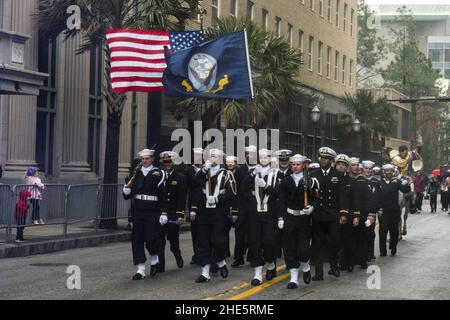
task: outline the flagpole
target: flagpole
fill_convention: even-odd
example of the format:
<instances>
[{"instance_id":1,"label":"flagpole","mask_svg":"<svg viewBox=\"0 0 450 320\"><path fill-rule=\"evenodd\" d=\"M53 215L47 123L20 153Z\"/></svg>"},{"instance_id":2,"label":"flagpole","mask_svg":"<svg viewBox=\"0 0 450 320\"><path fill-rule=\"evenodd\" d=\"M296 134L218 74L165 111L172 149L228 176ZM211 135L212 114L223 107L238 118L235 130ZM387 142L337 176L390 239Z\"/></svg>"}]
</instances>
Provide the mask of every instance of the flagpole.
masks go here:
<instances>
[{"instance_id":1,"label":"flagpole","mask_svg":"<svg viewBox=\"0 0 450 320\"><path fill-rule=\"evenodd\" d=\"M251 73L250 58L248 48L247 31L245 28L244 30L245 46L247 58L248 72L249 76L249 80L251 92L252 99L254 99L254 93L252 79Z\"/></svg>"}]
</instances>

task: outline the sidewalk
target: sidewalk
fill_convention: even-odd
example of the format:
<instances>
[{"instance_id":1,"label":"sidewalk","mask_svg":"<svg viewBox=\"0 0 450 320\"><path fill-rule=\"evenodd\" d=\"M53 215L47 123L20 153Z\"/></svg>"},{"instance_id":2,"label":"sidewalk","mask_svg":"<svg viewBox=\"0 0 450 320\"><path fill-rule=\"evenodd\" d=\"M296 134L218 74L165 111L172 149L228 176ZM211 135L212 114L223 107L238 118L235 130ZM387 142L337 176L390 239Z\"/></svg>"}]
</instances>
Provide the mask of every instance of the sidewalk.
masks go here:
<instances>
[{"instance_id":1,"label":"sidewalk","mask_svg":"<svg viewBox=\"0 0 450 320\"><path fill-rule=\"evenodd\" d=\"M119 242L126 242L131 240L131 230L127 229L127 221L118 221L118 230L107 230L99 229L96 231L92 223L76 224L70 225L67 232L67 237L63 239L63 225L34 225L25 228L24 234L25 242L21 243L5 243L5 230L1 228L0 233L0 258L6 258L19 257L54 252L69 249L100 246L108 243ZM181 226L181 232L190 230L190 223L186 223ZM13 228L13 240L17 231Z\"/></svg>"}]
</instances>

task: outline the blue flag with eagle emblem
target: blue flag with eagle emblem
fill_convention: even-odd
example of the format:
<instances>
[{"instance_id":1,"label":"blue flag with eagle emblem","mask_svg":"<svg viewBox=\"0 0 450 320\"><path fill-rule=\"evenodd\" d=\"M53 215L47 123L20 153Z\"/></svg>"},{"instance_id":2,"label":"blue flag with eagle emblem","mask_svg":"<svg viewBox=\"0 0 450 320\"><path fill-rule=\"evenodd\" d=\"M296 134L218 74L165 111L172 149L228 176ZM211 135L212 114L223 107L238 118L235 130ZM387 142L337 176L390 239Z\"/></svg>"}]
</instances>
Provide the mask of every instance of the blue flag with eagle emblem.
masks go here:
<instances>
[{"instance_id":1,"label":"blue flag with eagle emblem","mask_svg":"<svg viewBox=\"0 0 450 320\"><path fill-rule=\"evenodd\" d=\"M163 84L165 88L166 95L173 96L182 96L217 99L253 99L253 90L247 42L246 31L232 33L204 43L174 52L165 51L167 67L163 76Z\"/></svg>"}]
</instances>

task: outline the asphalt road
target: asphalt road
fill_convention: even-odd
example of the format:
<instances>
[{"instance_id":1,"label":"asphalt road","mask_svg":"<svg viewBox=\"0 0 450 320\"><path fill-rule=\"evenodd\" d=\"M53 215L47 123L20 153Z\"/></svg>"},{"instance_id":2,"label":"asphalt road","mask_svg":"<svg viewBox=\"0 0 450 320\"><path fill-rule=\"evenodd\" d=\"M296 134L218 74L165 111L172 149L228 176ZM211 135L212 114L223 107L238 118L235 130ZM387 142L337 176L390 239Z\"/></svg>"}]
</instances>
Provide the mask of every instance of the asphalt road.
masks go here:
<instances>
[{"instance_id":1,"label":"asphalt road","mask_svg":"<svg viewBox=\"0 0 450 320\"><path fill-rule=\"evenodd\" d=\"M285 289L289 278L280 261L278 277L262 286L254 288L249 285L253 275L253 270L247 266L236 269L230 268L230 278L213 277L210 283L198 284L193 282L199 274L199 268L188 264L192 253L190 233L181 234L182 250L185 262L184 269L177 269L173 256L166 248L166 272L140 281L130 281L135 269L132 263L130 243L121 243L92 248L76 249L50 254L0 260L0 299L177 299L273 299L277 300L320 299L450 299L450 215L444 212L433 214L426 210L420 214L410 215L408 222L408 235L399 244L397 256L378 257L378 242L376 242L377 260L371 264L380 267L380 288L368 289L367 281L372 275L357 267L352 273L342 272L340 279L325 275L324 281L307 285L301 283L299 288L294 290ZM66 273L68 265L78 265L81 271L81 289L69 290L66 286L67 279L72 275ZM233 261L228 258L228 265Z\"/></svg>"}]
</instances>

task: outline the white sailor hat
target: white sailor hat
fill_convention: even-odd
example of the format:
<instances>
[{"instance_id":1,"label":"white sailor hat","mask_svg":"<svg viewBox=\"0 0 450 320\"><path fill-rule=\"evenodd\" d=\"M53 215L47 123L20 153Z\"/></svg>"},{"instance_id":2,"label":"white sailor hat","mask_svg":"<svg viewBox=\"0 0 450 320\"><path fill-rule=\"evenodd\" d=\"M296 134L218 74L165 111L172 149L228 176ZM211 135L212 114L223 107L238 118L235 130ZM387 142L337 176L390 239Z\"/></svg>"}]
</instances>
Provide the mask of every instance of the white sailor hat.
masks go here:
<instances>
[{"instance_id":1,"label":"white sailor hat","mask_svg":"<svg viewBox=\"0 0 450 320\"><path fill-rule=\"evenodd\" d=\"M289 161L289 157L292 155L292 151L287 149L283 149L283 150L274 151L273 156L278 157L279 160L282 161Z\"/></svg>"},{"instance_id":2,"label":"white sailor hat","mask_svg":"<svg viewBox=\"0 0 450 320\"><path fill-rule=\"evenodd\" d=\"M360 159L357 157L352 157L349 159L350 165L356 164L359 164L360 163Z\"/></svg>"},{"instance_id":3,"label":"white sailor hat","mask_svg":"<svg viewBox=\"0 0 450 320\"><path fill-rule=\"evenodd\" d=\"M261 156L266 156L270 157L272 155L272 151L264 148L262 150L261 148L258 152L260 157Z\"/></svg>"},{"instance_id":4,"label":"white sailor hat","mask_svg":"<svg viewBox=\"0 0 450 320\"><path fill-rule=\"evenodd\" d=\"M224 152L219 149L215 148L211 149L208 150L208 155L211 156L223 157Z\"/></svg>"},{"instance_id":5,"label":"white sailor hat","mask_svg":"<svg viewBox=\"0 0 450 320\"><path fill-rule=\"evenodd\" d=\"M155 150L148 149L144 149L138 153L138 156L142 158L142 157L147 156L154 156Z\"/></svg>"},{"instance_id":6,"label":"white sailor hat","mask_svg":"<svg viewBox=\"0 0 450 320\"><path fill-rule=\"evenodd\" d=\"M203 154L203 149L201 148L193 148L194 155L195 154Z\"/></svg>"},{"instance_id":7,"label":"white sailor hat","mask_svg":"<svg viewBox=\"0 0 450 320\"><path fill-rule=\"evenodd\" d=\"M237 162L238 160L239 159L235 156L231 155L226 157L226 162L232 161Z\"/></svg>"},{"instance_id":8,"label":"white sailor hat","mask_svg":"<svg viewBox=\"0 0 450 320\"><path fill-rule=\"evenodd\" d=\"M170 151L165 151L160 154L160 158L162 162L171 162L176 158L178 158L178 154L176 152Z\"/></svg>"},{"instance_id":9,"label":"white sailor hat","mask_svg":"<svg viewBox=\"0 0 450 320\"><path fill-rule=\"evenodd\" d=\"M245 147L245 152L257 152L257 150L256 146L252 145Z\"/></svg>"},{"instance_id":10,"label":"white sailor hat","mask_svg":"<svg viewBox=\"0 0 450 320\"><path fill-rule=\"evenodd\" d=\"M342 162L346 164L348 167L350 164L350 159L347 155L343 154L340 154L335 157L335 161L336 163L338 162Z\"/></svg>"},{"instance_id":11,"label":"white sailor hat","mask_svg":"<svg viewBox=\"0 0 450 320\"><path fill-rule=\"evenodd\" d=\"M368 169L372 169L374 167L375 163L369 160L365 160L361 162L364 168Z\"/></svg>"},{"instance_id":12,"label":"white sailor hat","mask_svg":"<svg viewBox=\"0 0 450 320\"><path fill-rule=\"evenodd\" d=\"M337 153L332 149L328 147L321 147L319 150L319 156L323 158L329 158L334 159L337 155Z\"/></svg>"},{"instance_id":13,"label":"white sailor hat","mask_svg":"<svg viewBox=\"0 0 450 320\"><path fill-rule=\"evenodd\" d=\"M320 164L318 163L312 163L307 166L311 169L316 169L320 168Z\"/></svg>"},{"instance_id":14,"label":"white sailor hat","mask_svg":"<svg viewBox=\"0 0 450 320\"><path fill-rule=\"evenodd\" d=\"M299 154L295 154L294 156L290 157L290 159L289 159L291 163L294 162L305 162L306 158L306 157Z\"/></svg>"},{"instance_id":15,"label":"white sailor hat","mask_svg":"<svg viewBox=\"0 0 450 320\"><path fill-rule=\"evenodd\" d=\"M309 158L307 158L306 157L305 162L310 163L313 161Z\"/></svg>"},{"instance_id":16,"label":"white sailor hat","mask_svg":"<svg viewBox=\"0 0 450 320\"><path fill-rule=\"evenodd\" d=\"M383 170L394 169L395 169L395 166L393 164L389 163L388 164L384 164L382 167Z\"/></svg>"},{"instance_id":17,"label":"white sailor hat","mask_svg":"<svg viewBox=\"0 0 450 320\"><path fill-rule=\"evenodd\" d=\"M372 169L376 172L377 172L381 170L381 168L377 166L376 166Z\"/></svg>"}]
</instances>

